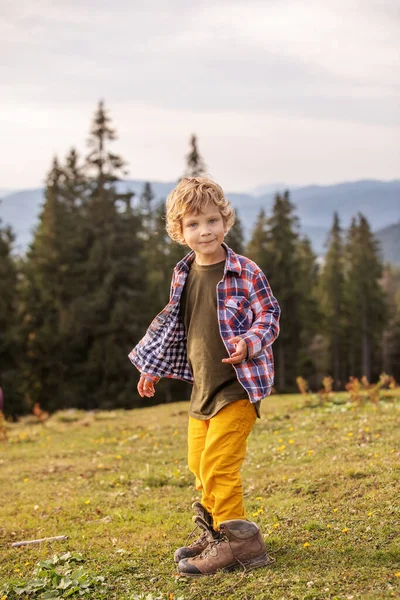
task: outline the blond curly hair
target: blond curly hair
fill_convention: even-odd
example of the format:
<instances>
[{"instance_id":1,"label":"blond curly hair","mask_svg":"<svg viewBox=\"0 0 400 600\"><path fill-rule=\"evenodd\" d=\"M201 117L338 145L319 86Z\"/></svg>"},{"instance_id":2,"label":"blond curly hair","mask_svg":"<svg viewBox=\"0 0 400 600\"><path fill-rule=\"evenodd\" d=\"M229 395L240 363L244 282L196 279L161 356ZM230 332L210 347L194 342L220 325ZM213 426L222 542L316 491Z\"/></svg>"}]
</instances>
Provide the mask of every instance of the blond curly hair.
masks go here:
<instances>
[{"instance_id":1,"label":"blond curly hair","mask_svg":"<svg viewBox=\"0 0 400 600\"><path fill-rule=\"evenodd\" d=\"M208 203L212 202L218 209L222 216L226 233L231 229L235 221L235 212L229 200L225 198L222 188L216 183L208 177L184 177L172 191L168 196L166 203L166 229L171 239L183 245L186 243L182 234L182 219L185 215L192 214L198 214Z\"/></svg>"}]
</instances>

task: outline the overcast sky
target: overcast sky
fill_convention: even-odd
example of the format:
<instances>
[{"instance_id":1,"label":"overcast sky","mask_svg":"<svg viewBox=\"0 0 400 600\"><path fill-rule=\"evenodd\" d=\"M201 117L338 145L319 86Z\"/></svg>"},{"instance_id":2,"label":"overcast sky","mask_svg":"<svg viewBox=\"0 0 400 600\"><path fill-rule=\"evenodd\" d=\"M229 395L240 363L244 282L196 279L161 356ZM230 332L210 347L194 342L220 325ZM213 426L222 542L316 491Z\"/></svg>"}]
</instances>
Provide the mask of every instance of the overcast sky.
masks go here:
<instances>
[{"instance_id":1,"label":"overcast sky","mask_svg":"<svg viewBox=\"0 0 400 600\"><path fill-rule=\"evenodd\" d=\"M99 98L104 98L120 138L112 147L128 161L131 179L175 180L182 172L190 134L196 132L209 173L229 191L242 191L277 181L289 184L330 183L367 178L391 179L400 177L400 4L398 0L220 0L190 2L184 0L1 0L0 11L0 188L21 188L41 185L54 153L62 158L72 145L84 153L88 129Z\"/></svg>"}]
</instances>

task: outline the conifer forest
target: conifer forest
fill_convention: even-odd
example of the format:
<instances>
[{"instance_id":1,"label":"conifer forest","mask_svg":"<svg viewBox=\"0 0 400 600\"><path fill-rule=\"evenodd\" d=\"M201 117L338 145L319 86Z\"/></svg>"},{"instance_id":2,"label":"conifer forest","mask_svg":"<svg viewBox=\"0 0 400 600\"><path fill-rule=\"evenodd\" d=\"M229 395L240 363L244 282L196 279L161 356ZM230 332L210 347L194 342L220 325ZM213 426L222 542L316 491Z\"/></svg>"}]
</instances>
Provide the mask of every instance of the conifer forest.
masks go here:
<instances>
[{"instance_id":1,"label":"conifer forest","mask_svg":"<svg viewBox=\"0 0 400 600\"><path fill-rule=\"evenodd\" d=\"M138 373L128 360L128 353L144 334L151 320L167 304L173 267L189 250L172 242L165 231L165 201L156 201L150 184L145 185L139 198L132 193L118 193L116 183L127 174L125 159L115 153L117 137L109 112L100 101L90 127L87 156L80 156L74 148L63 158L54 158L47 175L45 201L28 251L20 257L13 250L13 231L0 222L0 384L4 397L4 412L10 419L31 411L36 406L47 412L74 407L86 410L141 407L149 404L189 399L190 386L182 382L161 380L154 399L141 399L137 392ZM351 377L376 382L384 372L394 380L400 380L400 273L393 265L383 263L369 222L355 207L353 220L347 230L342 229L340 214L334 214L323 260L317 259L309 240L299 234L299 221L288 191L276 195L272 212L261 211L248 240L244 238L239 216L226 241L232 249L253 259L265 272L282 310L280 336L274 345L276 393L295 391L300 377L314 390L320 389L324 377L332 377L334 389L344 389ZM170 174L178 180L183 175L200 175L206 172L206 161L198 150L196 137L192 136L182 173Z\"/></svg>"}]
</instances>

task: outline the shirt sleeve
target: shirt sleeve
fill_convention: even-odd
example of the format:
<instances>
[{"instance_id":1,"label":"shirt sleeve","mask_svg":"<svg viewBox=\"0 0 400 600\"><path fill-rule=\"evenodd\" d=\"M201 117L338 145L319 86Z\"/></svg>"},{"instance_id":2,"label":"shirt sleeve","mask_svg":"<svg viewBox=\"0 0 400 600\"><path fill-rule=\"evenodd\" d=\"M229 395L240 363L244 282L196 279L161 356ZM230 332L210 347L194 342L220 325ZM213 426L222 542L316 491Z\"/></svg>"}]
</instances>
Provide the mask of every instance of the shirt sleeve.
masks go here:
<instances>
[{"instance_id":1,"label":"shirt sleeve","mask_svg":"<svg viewBox=\"0 0 400 600\"><path fill-rule=\"evenodd\" d=\"M278 302L273 295L267 279L263 272L260 269L254 276L252 283L252 289L249 296L250 306L255 318L251 327L246 334L240 336L246 341L248 349L248 359L257 358L266 348L272 344L279 334L279 328L280 308Z\"/></svg>"},{"instance_id":2,"label":"shirt sleeve","mask_svg":"<svg viewBox=\"0 0 400 600\"><path fill-rule=\"evenodd\" d=\"M145 334L142 338L132 350L128 356L132 364L139 370L140 374L153 383L157 383L161 377L150 372L156 366L153 358L152 360L152 351L155 344L157 344L157 338L160 327L165 321L164 309L151 322ZM174 294L177 277L174 268L170 288L170 302Z\"/></svg>"}]
</instances>

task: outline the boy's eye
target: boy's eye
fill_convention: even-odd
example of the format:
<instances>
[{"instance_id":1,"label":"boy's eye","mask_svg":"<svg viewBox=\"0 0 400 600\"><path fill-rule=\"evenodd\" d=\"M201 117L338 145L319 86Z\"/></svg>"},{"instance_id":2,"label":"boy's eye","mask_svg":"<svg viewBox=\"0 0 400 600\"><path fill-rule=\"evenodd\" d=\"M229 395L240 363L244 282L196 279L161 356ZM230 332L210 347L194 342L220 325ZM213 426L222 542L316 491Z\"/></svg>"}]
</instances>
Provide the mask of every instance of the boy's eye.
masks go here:
<instances>
[{"instance_id":1,"label":"boy's eye","mask_svg":"<svg viewBox=\"0 0 400 600\"><path fill-rule=\"evenodd\" d=\"M188 226L189 228L193 228L198 224L194 222L193 223L189 223Z\"/></svg>"}]
</instances>

